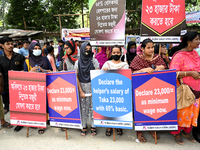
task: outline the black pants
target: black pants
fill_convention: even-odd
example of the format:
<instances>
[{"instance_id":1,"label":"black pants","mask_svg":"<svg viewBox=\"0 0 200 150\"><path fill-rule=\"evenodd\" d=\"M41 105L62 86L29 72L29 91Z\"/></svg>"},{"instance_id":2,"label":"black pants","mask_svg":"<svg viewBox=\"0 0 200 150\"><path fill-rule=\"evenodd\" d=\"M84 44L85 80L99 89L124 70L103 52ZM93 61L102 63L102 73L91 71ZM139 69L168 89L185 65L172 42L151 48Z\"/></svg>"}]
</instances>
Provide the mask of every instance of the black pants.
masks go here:
<instances>
[{"instance_id":1,"label":"black pants","mask_svg":"<svg viewBox=\"0 0 200 150\"><path fill-rule=\"evenodd\" d=\"M9 109L9 93L6 93L2 94L2 96L4 105L4 109L10 110Z\"/></svg>"},{"instance_id":2,"label":"black pants","mask_svg":"<svg viewBox=\"0 0 200 150\"><path fill-rule=\"evenodd\" d=\"M197 127L193 127L193 133L195 133L198 134L196 133L200 134L200 114L199 114L197 123Z\"/></svg>"}]
</instances>

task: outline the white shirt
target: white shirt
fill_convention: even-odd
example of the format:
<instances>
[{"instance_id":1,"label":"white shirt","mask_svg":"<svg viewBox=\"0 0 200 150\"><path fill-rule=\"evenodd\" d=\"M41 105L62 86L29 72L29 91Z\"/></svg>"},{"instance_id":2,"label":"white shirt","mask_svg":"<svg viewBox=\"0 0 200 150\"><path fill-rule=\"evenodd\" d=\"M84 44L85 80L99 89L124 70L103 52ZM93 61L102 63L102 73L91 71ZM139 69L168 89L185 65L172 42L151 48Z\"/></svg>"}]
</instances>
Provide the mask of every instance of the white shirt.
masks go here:
<instances>
[{"instance_id":1,"label":"white shirt","mask_svg":"<svg viewBox=\"0 0 200 150\"><path fill-rule=\"evenodd\" d=\"M103 66L102 69L104 68L108 68L108 70L113 69L129 69L129 65L125 62L121 62L117 64L113 63L112 60L108 60L110 61L106 61Z\"/></svg>"}]
</instances>

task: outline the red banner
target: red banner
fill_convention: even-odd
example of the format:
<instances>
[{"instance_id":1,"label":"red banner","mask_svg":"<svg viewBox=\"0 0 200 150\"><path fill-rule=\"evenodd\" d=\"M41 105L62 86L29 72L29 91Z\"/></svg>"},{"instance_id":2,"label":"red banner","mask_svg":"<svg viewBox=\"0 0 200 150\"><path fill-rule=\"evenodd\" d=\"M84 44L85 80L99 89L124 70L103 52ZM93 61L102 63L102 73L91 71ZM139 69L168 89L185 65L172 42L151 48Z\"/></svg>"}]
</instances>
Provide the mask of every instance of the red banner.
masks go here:
<instances>
[{"instance_id":1,"label":"red banner","mask_svg":"<svg viewBox=\"0 0 200 150\"><path fill-rule=\"evenodd\" d=\"M142 12L142 16L141 23L142 21L141 36L142 36L141 41L142 41L146 38L150 38L155 42L180 42L180 33L184 23L185 25L185 1L183 0L143 0Z\"/></svg>"},{"instance_id":2,"label":"red banner","mask_svg":"<svg viewBox=\"0 0 200 150\"><path fill-rule=\"evenodd\" d=\"M39 127L46 128L46 74L40 73L21 72L13 71L9 71L9 85L10 107L10 112L11 124L13 125L22 126L35 127Z\"/></svg>"}]
</instances>

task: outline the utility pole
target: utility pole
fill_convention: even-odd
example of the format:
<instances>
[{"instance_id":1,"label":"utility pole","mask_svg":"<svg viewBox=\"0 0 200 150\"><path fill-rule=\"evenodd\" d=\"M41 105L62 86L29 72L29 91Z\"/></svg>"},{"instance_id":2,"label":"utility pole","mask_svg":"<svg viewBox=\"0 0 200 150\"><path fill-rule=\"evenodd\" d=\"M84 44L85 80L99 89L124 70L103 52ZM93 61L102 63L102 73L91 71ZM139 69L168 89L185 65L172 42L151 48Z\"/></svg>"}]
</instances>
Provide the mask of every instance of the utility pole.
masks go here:
<instances>
[{"instance_id":1,"label":"utility pole","mask_svg":"<svg viewBox=\"0 0 200 150\"><path fill-rule=\"evenodd\" d=\"M83 15L82 16L82 26L84 29L84 15ZM84 9L83 6L83 2L84 0L81 1L82 5L82 14L83 14L83 10Z\"/></svg>"}]
</instances>

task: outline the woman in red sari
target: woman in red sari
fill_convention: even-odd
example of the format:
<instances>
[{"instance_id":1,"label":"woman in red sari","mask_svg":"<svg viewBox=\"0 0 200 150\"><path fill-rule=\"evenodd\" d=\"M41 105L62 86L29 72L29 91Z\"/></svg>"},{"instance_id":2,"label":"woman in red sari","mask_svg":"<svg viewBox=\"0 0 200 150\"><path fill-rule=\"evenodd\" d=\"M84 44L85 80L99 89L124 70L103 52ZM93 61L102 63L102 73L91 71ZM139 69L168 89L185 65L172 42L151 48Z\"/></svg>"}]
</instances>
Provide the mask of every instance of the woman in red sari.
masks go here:
<instances>
[{"instance_id":1,"label":"woman in red sari","mask_svg":"<svg viewBox=\"0 0 200 150\"><path fill-rule=\"evenodd\" d=\"M200 91L200 74L199 76L200 70L200 58L198 54L194 49L198 47L200 43L199 35L195 32L188 32L188 33L184 35L183 39L180 45L181 46L181 50L174 54L170 65L170 69L175 69L180 72L178 78L182 78L183 79L183 83L186 84L192 88L196 91ZM192 142L196 142L196 140L190 135L191 129L192 131L192 126L196 127L197 126L197 121L199 114L199 98L197 98L194 102L193 104L188 107L181 109L179 109L177 113L178 117L178 131L171 132L175 137L175 141L179 144L183 145L184 144L180 134L182 129L182 135ZM199 130L200 127L199 127L195 130ZM199 137L194 137L197 138Z\"/></svg>"},{"instance_id":2,"label":"woman in red sari","mask_svg":"<svg viewBox=\"0 0 200 150\"><path fill-rule=\"evenodd\" d=\"M152 40L150 39L145 39L142 43L141 48L143 53L141 54L139 54L134 58L129 67L132 71L133 73L137 73L144 72L153 73L155 71L165 70L167 67L165 63L159 54L154 54L154 44ZM146 141L144 137L142 132L137 132L137 136L139 140L141 143L145 143ZM153 136L151 137L155 138L155 133L156 132L152 131L150 132L149 133ZM159 139L159 136L157 136L157 139Z\"/></svg>"}]
</instances>

